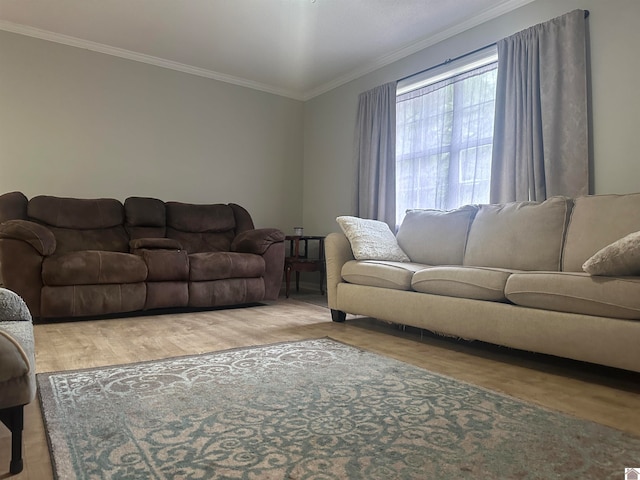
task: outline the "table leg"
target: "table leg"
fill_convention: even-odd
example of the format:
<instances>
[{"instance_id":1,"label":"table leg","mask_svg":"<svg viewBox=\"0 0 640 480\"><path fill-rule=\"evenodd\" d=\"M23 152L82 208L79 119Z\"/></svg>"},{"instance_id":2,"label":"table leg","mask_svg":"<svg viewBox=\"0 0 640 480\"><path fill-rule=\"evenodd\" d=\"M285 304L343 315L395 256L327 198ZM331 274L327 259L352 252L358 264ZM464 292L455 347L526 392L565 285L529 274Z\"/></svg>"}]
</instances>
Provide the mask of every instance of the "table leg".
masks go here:
<instances>
[{"instance_id":1,"label":"table leg","mask_svg":"<svg viewBox=\"0 0 640 480\"><path fill-rule=\"evenodd\" d=\"M291 270L291 266L287 266L285 271L286 283L285 294L286 298L289 298L290 284Z\"/></svg>"}]
</instances>

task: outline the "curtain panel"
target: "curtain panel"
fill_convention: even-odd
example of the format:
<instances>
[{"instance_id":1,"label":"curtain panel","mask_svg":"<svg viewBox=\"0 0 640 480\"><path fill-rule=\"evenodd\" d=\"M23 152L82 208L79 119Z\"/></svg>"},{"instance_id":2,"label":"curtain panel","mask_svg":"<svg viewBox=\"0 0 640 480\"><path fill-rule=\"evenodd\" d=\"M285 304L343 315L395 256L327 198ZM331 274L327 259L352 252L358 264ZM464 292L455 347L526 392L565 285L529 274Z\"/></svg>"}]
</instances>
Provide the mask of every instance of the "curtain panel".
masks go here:
<instances>
[{"instance_id":1,"label":"curtain panel","mask_svg":"<svg viewBox=\"0 0 640 480\"><path fill-rule=\"evenodd\" d=\"M497 42L498 56L498 72L495 121L494 126L490 198L492 203L533 200L540 201L555 195L578 196L588 194L589 174L586 35L585 14L584 10L576 10L545 23L530 28Z\"/></svg>"},{"instance_id":2,"label":"curtain panel","mask_svg":"<svg viewBox=\"0 0 640 480\"><path fill-rule=\"evenodd\" d=\"M356 153L358 166L356 196L356 213L358 217L385 221L395 232L395 159L396 137L395 119L396 109L396 81L380 86L360 94L358 107L356 133Z\"/></svg>"}]
</instances>

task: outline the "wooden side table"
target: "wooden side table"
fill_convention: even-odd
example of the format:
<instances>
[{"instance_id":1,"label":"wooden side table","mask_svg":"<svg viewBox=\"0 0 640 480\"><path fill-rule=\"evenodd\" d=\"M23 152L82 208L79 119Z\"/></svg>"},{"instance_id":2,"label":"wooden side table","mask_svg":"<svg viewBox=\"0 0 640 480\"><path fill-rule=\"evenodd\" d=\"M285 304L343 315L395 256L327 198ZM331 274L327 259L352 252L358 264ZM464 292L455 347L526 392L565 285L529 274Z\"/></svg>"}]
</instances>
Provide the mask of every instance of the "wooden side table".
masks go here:
<instances>
[{"instance_id":1,"label":"wooden side table","mask_svg":"<svg viewBox=\"0 0 640 480\"><path fill-rule=\"evenodd\" d=\"M287 298L289 297L291 273L293 270L296 274L296 291L299 291L299 284L300 272L320 272L320 292L324 295L325 262L324 253L324 236L297 236L286 236L285 239L290 242L289 255L285 259L284 265L285 273L286 289L285 293ZM318 253L317 257L309 258L309 241L318 241Z\"/></svg>"}]
</instances>

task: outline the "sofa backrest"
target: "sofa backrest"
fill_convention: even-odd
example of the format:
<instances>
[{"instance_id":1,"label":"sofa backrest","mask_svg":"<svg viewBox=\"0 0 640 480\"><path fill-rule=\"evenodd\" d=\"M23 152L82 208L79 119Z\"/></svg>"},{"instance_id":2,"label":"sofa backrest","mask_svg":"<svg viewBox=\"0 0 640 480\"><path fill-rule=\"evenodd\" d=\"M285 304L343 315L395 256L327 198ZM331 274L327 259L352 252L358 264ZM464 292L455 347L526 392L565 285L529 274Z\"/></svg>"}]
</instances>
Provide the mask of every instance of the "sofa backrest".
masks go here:
<instances>
[{"instance_id":1,"label":"sofa backrest","mask_svg":"<svg viewBox=\"0 0 640 480\"><path fill-rule=\"evenodd\" d=\"M166 210L165 203L159 199L142 197L129 197L124 201L125 217L125 227L131 239L148 238L164 238L166 235Z\"/></svg>"},{"instance_id":2,"label":"sofa backrest","mask_svg":"<svg viewBox=\"0 0 640 480\"><path fill-rule=\"evenodd\" d=\"M236 224L236 235L248 230L253 230L255 227L251 216L247 210L243 207L239 205L234 203L229 203L229 207L233 210Z\"/></svg>"},{"instance_id":3,"label":"sofa backrest","mask_svg":"<svg viewBox=\"0 0 640 480\"><path fill-rule=\"evenodd\" d=\"M562 248L572 207L572 200L567 197L552 197L541 203L535 202L518 202L503 204L481 205L470 228L463 264L470 266L481 266L525 270L560 271L562 263Z\"/></svg>"},{"instance_id":4,"label":"sofa backrest","mask_svg":"<svg viewBox=\"0 0 640 480\"><path fill-rule=\"evenodd\" d=\"M455 210L446 211L427 209L416 209L408 210L398 231L397 236L398 243L401 248L413 262L429 265L461 265L462 263L470 227L477 211L477 206L468 205Z\"/></svg>"},{"instance_id":5,"label":"sofa backrest","mask_svg":"<svg viewBox=\"0 0 640 480\"><path fill-rule=\"evenodd\" d=\"M121 252L127 252L129 239L124 227L124 209L122 203L114 199L81 199L46 196L35 196L28 202L27 215L29 219L47 226L53 233L56 239L56 254L82 250L101 250Z\"/></svg>"},{"instance_id":6,"label":"sofa backrest","mask_svg":"<svg viewBox=\"0 0 640 480\"><path fill-rule=\"evenodd\" d=\"M178 202L164 202L158 199L145 197L129 197L122 203L114 199L79 199L40 195L29 200L22 192L11 192L0 195L0 222L17 219L30 220L47 226L56 238L56 253L85 250L101 250L123 252L129 252L129 240L143 238L172 238L178 240L189 253L212 251L229 251L233 240L239 233L254 229L254 223L248 211L238 204L190 204Z\"/></svg>"},{"instance_id":7,"label":"sofa backrest","mask_svg":"<svg viewBox=\"0 0 640 480\"><path fill-rule=\"evenodd\" d=\"M582 264L599 250L629 234L640 230L640 194L626 194L624 195L598 195L578 197L574 200L575 204L571 215L564 247L563 260L563 271L582 271Z\"/></svg>"},{"instance_id":8,"label":"sofa backrest","mask_svg":"<svg viewBox=\"0 0 640 480\"><path fill-rule=\"evenodd\" d=\"M27 220L27 212L28 198L21 192L15 192L11 192L0 195L0 223L9 220Z\"/></svg>"},{"instance_id":9,"label":"sofa backrest","mask_svg":"<svg viewBox=\"0 0 640 480\"><path fill-rule=\"evenodd\" d=\"M232 241L242 228L246 228L247 224L246 219L242 219L242 223L239 227L232 205L221 204L190 204L178 202L166 202L167 226L166 236L179 241L185 250L189 253L224 251L230 251Z\"/></svg>"}]
</instances>

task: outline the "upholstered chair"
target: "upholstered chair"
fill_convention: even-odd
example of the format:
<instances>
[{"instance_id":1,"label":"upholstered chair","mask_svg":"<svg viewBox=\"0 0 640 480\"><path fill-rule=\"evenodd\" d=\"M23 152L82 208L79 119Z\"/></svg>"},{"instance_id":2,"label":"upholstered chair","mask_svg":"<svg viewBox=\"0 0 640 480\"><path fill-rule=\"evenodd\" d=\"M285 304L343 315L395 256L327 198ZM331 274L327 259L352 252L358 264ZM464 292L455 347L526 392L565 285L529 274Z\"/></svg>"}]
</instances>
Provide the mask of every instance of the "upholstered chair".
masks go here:
<instances>
[{"instance_id":1,"label":"upholstered chair","mask_svg":"<svg viewBox=\"0 0 640 480\"><path fill-rule=\"evenodd\" d=\"M10 467L10 473L15 474L23 470L22 449L22 434L24 422L24 406L34 399L36 390L35 373L34 344L32 317L24 301L15 293L4 288L0 288L0 419L10 430L12 434L12 449Z\"/></svg>"}]
</instances>

